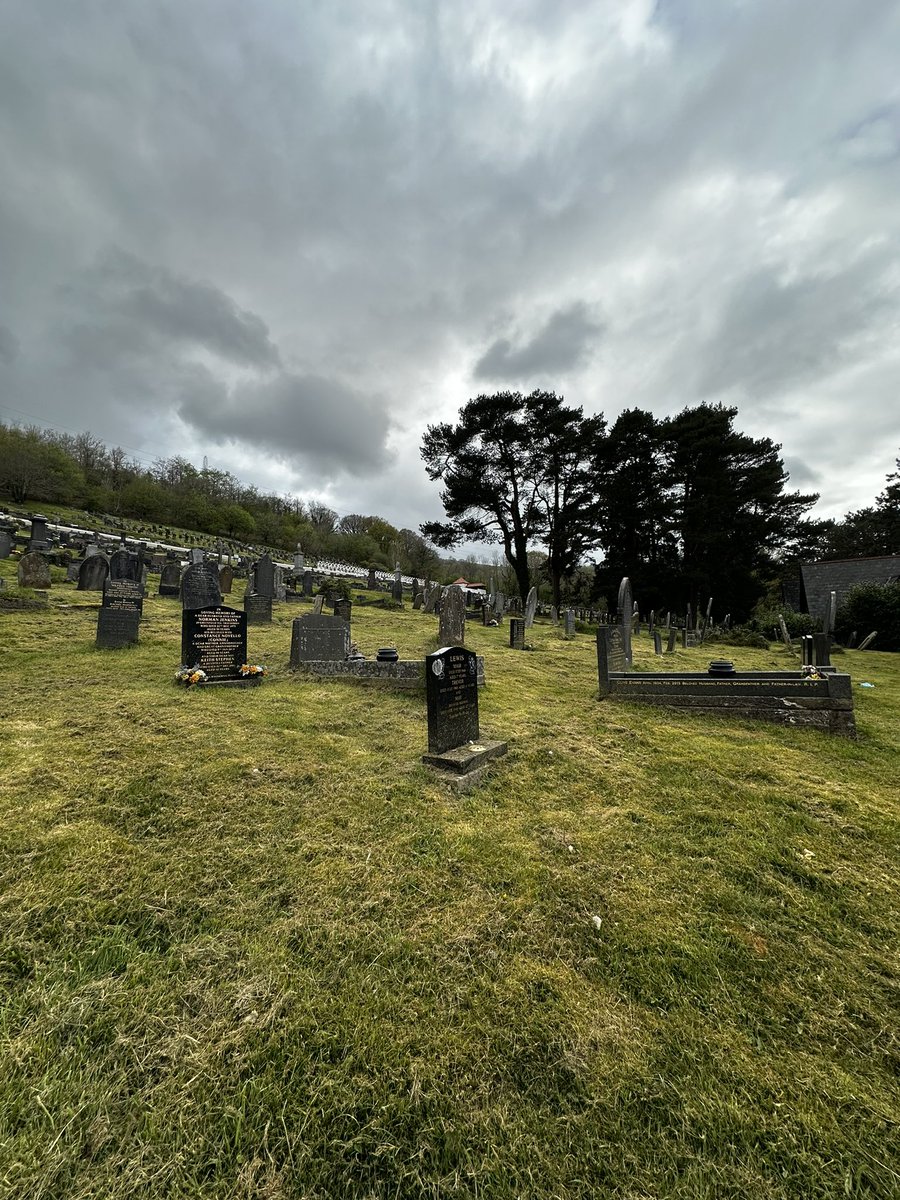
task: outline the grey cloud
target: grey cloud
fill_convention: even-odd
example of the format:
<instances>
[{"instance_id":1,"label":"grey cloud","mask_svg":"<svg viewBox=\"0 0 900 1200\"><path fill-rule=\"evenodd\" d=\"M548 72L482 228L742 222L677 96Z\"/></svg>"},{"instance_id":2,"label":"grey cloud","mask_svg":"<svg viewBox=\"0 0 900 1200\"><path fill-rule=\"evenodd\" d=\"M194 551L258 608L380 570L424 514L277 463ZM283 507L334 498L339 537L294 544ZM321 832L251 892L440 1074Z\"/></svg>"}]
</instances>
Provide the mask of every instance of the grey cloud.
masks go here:
<instances>
[{"instance_id":1,"label":"grey cloud","mask_svg":"<svg viewBox=\"0 0 900 1200\"><path fill-rule=\"evenodd\" d=\"M550 376L582 366L590 357L603 332L603 325L592 317L587 305L582 302L578 302L554 313L531 339L516 347L506 338L497 339L481 357L474 368L474 377L484 379L514 380L521 378L531 378L537 375Z\"/></svg>"},{"instance_id":2,"label":"grey cloud","mask_svg":"<svg viewBox=\"0 0 900 1200\"><path fill-rule=\"evenodd\" d=\"M210 404L194 394L180 405L179 416L199 432L219 442L238 441L288 461L299 458L314 476L322 478L339 471L370 473L383 468L387 462L386 438L390 427L385 410L338 381L313 375L284 374L265 382L240 385L222 403Z\"/></svg>"},{"instance_id":3,"label":"grey cloud","mask_svg":"<svg viewBox=\"0 0 900 1200\"><path fill-rule=\"evenodd\" d=\"M10 330L4 326L0 324L0 361L9 365L13 363L17 356L19 351L19 345L18 341Z\"/></svg>"},{"instance_id":4,"label":"grey cloud","mask_svg":"<svg viewBox=\"0 0 900 1200\"><path fill-rule=\"evenodd\" d=\"M812 467L808 463L796 456L789 456L784 458L784 465L790 476L791 487L802 489L815 489L819 487L822 479L821 473Z\"/></svg>"}]
</instances>

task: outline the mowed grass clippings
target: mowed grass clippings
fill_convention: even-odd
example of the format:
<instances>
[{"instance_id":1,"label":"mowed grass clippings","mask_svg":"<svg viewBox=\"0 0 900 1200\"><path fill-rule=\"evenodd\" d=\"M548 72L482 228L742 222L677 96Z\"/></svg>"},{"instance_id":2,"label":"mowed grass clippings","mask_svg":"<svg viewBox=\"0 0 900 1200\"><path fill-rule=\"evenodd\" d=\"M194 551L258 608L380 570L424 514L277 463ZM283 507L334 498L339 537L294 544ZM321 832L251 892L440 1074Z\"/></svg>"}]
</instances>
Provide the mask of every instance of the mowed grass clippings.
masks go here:
<instances>
[{"instance_id":1,"label":"mowed grass clippings","mask_svg":"<svg viewBox=\"0 0 900 1200\"><path fill-rule=\"evenodd\" d=\"M49 612L0 613L3 660L0 755L0 984L0 1195L39 1197L753 1197L896 1197L900 1192L897 900L900 668L896 656L866 652L835 659L852 672L861 740L597 701L595 647L586 634L569 643L547 623L528 631L533 652L509 651L507 629L470 628L467 642L487 659L481 714L484 735L508 738L511 752L471 794L452 793L419 763L427 741L424 696L296 678L286 671L292 616L310 609L279 605L273 626L249 629L250 659L271 668L262 688L182 691L172 681L180 656L179 602L148 597L139 646L113 653L93 649L97 595L54 584ZM436 643L434 617L353 606L353 635L368 655L387 643L416 658ZM704 669L709 647L655 659L646 636L635 643L638 668ZM786 652L728 649L740 668L786 667Z\"/></svg>"}]
</instances>

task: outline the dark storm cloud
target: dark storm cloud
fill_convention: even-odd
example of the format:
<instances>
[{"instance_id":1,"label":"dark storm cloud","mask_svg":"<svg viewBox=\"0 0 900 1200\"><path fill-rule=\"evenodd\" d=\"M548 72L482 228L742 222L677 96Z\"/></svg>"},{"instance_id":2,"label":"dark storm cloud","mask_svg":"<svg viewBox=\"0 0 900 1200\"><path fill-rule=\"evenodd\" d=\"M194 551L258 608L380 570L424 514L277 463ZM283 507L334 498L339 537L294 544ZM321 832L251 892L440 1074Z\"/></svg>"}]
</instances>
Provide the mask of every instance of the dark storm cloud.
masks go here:
<instances>
[{"instance_id":1,"label":"dark storm cloud","mask_svg":"<svg viewBox=\"0 0 900 1200\"><path fill-rule=\"evenodd\" d=\"M531 339L515 348L507 338L497 339L479 359L473 372L476 378L510 381L539 375L554 378L583 364L591 355L603 331L603 325L592 318L586 304L578 302L562 310L555 312Z\"/></svg>"},{"instance_id":2,"label":"dark storm cloud","mask_svg":"<svg viewBox=\"0 0 900 1200\"><path fill-rule=\"evenodd\" d=\"M334 472L348 469L369 472L384 465L386 459L385 442L389 424L384 410L340 383L321 377L284 374L263 383L240 385L231 395L212 406L194 395L180 405L179 416L214 442L234 441L262 449L279 457L296 457L314 476L323 478Z\"/></svg>"},{"instance_id":3,"label":"dark storm cloud","mask_svg":"<svg viewBox=\"0 0 900 1200\"><path fill-rule=\"evenodd\" d=\"M785 443L785 452L809 462L806 409L816 396L816 464L827 482L844 473L861 502L878 490L892 461L900 364L894 348L900 272L900 167L896 89L900 9L889 0L703 3L699 0L425 5L408 0L300 5L277 0L73 6L66 0L6 6L0 21L0 242L2 323L16 334L17 356L0 347L9 404L67 427L196 457L219 444L251 479L262 450L300 464L329 464L332 506L366 509L358 484L367 470L397 506L390 518L407 527L440 512L423 508L418 442L426 422L450 418L482 381L558 387L588 411L639 404L662 414L705 397L739 405L739 424Z\"/></svg>"}]
</instances>

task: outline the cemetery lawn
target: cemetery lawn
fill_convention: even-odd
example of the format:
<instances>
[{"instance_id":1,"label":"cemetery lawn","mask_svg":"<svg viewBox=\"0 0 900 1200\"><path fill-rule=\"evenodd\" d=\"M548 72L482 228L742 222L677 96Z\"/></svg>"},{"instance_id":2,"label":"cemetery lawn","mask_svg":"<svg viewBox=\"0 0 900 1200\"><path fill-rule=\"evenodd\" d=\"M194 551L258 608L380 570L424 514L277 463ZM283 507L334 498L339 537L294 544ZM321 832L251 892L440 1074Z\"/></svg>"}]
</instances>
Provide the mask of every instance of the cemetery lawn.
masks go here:
<instances>
[{"instance_id":1,"label":"cemetery lawn","mask_svg":"<svg viewBox=\"0 0 900 1200\"><path fill-rule=\"evenodd\" d=\"M658 1198L895 1197L900 1194L900 968L897 932L900 847L900 656L867 652L834 659L853 674L859 740L598 701L594 645L539 623L528 634L534 653L509 651L507 630L469 629L468 644L486 657L482 734L509 739L510 751L477 790L457 796L419 763L426 739L424 696L295 678L287 672L291 617L309 608L277 604L274 625L249 629L250 657L272 671L260 689L178 690L179 602L148 598L139 646L112 653L93 649L97 595L54 582L49 610L1 614L0 785L0 1196L39 1198L229 1197L302 1198ZM435 648L433 617L353 606L353 635L367 655L393 641L407 658ZM785 651L729 649L739 668L783 667ZM700 648L664 658L665 667L702 669L722 648ZM636 641L637 666L656 667L646 635Z\"/></svg>"}]
</instances>

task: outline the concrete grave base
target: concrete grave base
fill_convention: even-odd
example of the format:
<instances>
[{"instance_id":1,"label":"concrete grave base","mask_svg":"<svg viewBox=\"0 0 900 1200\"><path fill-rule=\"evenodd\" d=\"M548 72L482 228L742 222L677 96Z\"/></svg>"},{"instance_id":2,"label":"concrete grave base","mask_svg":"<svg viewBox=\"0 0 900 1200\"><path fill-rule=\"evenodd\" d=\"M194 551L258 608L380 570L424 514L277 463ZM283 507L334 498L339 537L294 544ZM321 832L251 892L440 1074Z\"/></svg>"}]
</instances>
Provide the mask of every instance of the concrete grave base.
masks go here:
<instances>
[{"instance_id":1,"label":"concrete grave base","mask_svg":"<svg viewBox=\"0 0 900 1200\"><path fill-rule=\"evenodd\" d=\"M191 685L185 688L186 691L203 688L203 689L215 687L234 687L243 688L260 686L264 680L260 675L246 678L226 680L210 680Z\"/></svg>"},{"instance_id":2,"label":"concrete grave base","mask_svg":"<svg viewBox=\"0 0 900 1200\"><path fill-rule=\"evenodd\" d=\"M439 754L426 753L422 757L422 762L438 771L449 780L461 781L466 780L472 787L478 781L491 761L506 754L508 749L508 742L481 738L477 743L471 743L456 747Z\"/></svg>"},{"instance_id":3,"label":"concrete grave base","mask_svg":"<svg viewBox=\"0 0 900 1200\"><path fill-rule=\"evenodd\" d=\"M378 662L374 660L349 660L327 660L302 662L290 668L297 674L314 676L321 678L348 679L364 683L380 684L401 690L415 690L425 688L425 670L423 660L419 659L390 662ZM477 677L478 687L485 685L484 658L480 655L477 660L478 672Z\"/></svg>"}]
</instances>

